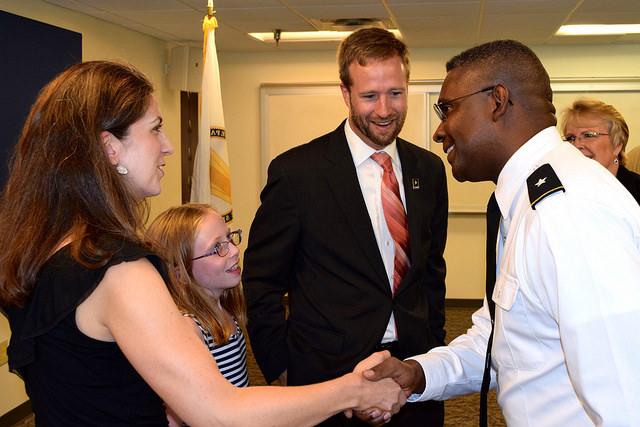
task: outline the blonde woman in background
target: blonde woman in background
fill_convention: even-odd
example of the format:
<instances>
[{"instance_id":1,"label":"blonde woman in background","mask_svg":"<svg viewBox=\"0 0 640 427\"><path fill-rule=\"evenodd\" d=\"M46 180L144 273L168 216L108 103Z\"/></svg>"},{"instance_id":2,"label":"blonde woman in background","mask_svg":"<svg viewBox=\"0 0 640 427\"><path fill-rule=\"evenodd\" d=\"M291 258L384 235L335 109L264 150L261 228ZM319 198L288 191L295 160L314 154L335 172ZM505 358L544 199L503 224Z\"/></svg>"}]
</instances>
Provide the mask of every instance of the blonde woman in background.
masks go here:
<instances>
[{"instance_id":1,"label":"blonde woman in background","mask_svg":"<svg viewBox=\"0 0 640 427\"><path fill-rule=\"evenodd\" d=\"M629 136L629 128L623 117L613 106L594 99L577 99L563 114L562 119L563 139L573 144L586 156L595 160L610 171L640 204L640 175L625 168L626 161L625 150Z\"/></svg>"}]
</instances>

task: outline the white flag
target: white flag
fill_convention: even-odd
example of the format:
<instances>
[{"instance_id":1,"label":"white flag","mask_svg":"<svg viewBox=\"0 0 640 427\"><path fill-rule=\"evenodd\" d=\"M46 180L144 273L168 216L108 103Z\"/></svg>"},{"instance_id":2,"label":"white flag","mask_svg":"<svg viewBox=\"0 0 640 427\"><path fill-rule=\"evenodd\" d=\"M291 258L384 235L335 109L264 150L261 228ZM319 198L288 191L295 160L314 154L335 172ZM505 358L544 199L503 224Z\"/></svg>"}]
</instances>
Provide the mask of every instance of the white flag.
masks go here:
<instances>
[{"instance_id":1,"label":"white flag","mask_svg":"<svg viewBox=\"0 0 640 427\"><path fill-rule=\"evenodd\" d=\"M226 222L232 221L233 217L231 199L231 182L220 84L219 71L215 41L215 30L217 23L215 16L205 16L203 27L204 36L203 55L203 75L200 102L199 138L195 156L194 167L191 189L191 202L204 203L209 204L222 215Z\"/></svg>"}]
</instances>

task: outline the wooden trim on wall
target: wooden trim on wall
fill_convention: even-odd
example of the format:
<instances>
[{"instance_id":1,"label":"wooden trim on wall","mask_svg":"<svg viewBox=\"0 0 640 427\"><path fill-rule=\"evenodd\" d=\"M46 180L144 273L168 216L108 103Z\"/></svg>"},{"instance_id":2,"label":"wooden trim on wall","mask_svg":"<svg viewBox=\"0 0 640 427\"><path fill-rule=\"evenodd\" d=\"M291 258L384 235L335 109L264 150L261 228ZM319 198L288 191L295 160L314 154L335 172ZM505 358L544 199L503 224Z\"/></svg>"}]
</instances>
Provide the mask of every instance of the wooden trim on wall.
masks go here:
<instances>
[{"instance_id":1,"label":"wooden trim on wall","mask_svg":"<svg viewBox=\"0 0 640 427\"><path fill-rule=\"evenodd\" d=\"M181 179L182 195L182 203L186 203L190 201L191 187L191 181L193 173L194 161L198 143L198 100L199 94L196 92L189 92L181 91L180 109L181 115L181 168L182 174Z\"/></svg>"},{"instance_id":2,"label":"wooden trim on wall","mask_svg":"<svg viewBox=\"0 0 640 427\"><path fill-rule=\"evenodd\" d=\"M19 422L28 416L32 413L32 406L30 400L27 401L18 406L0 417L0 427L11 427Z\"/></svg>"}]
</instances>

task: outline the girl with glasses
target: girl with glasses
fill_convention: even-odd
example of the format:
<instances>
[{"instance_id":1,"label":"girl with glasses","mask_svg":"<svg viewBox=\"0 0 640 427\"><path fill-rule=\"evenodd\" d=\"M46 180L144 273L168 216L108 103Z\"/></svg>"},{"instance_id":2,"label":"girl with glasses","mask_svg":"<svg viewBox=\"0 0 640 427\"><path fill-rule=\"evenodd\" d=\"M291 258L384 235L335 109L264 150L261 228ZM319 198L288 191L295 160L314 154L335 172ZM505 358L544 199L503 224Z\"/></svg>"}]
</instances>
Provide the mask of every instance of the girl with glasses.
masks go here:
<instances>
[{"instance_id":1,"label":"girl with glasses","mask_svg":"<svg viewBox=\"0 0 640 427\"><path fill-rule=\"evenodd\" d=\"M239 251L237 247L241 240L241 229L231 232L219 214L207 204L188 204L171 208L159 215L149 228L149 235L167 264L171 279L168 284L169 291L188 324L205 344L216 361L219 370L228 381L239 387L246 387L249 383L246 358L246 346L241 327L246 319L244 298L240 285ZM170 425L180 425L175 414L169 409Z\"/></svg>"}]
</instances>

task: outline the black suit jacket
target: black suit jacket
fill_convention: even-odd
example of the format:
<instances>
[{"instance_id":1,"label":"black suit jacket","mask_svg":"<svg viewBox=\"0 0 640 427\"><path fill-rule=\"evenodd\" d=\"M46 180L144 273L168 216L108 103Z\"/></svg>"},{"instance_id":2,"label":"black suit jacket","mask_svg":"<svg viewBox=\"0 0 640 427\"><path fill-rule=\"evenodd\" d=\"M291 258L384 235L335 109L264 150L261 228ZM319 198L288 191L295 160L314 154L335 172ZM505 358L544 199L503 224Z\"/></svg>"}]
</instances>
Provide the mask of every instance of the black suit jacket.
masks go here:
<instances>
[{"instance_id":1,"label":"black suit jacket","mask_svg":"<svg viewBox=\"0 0 640 427\"><path fill-rule=\"evenodd\" d=\"M288 151L274 159L269 166L268 181L261 194L261 205L252 224L244 262L243 284L248 308L248 329L255 357L269 383L287 369L289 385L307 384L334 378L352 370L359 361L372 353L380 342L393 309L397 328L399 358L422 353L437 345L443 345L444 329L445 264L443 254L446 238L448 203L446 180L443 163L436 155L403 140L396 140L401 163L410 237L411 267L393 298L346 138L343 123L335 131ZM281 298L288 292L290 312L287 320Z\"/></svg>"}]
</instances>

